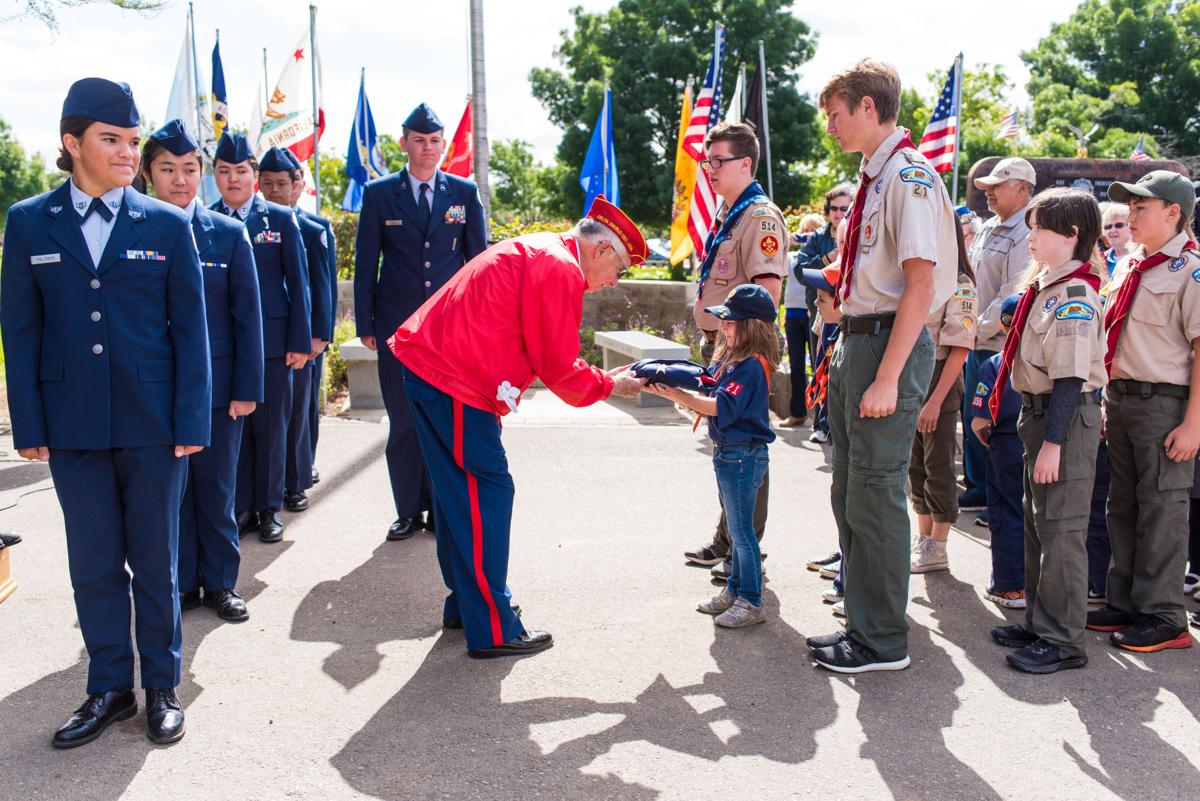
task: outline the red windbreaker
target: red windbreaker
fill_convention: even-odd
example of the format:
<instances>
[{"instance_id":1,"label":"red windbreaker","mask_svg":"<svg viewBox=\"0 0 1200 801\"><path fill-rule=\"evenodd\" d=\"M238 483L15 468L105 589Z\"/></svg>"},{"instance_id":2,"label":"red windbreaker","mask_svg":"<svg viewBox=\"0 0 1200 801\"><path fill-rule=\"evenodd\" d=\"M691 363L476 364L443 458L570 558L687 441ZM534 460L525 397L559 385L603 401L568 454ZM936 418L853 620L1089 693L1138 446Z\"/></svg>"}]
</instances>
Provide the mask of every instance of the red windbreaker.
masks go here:
<instances>
[{"instance_id":1,"label":"red windbreaker","mask_svg":"<svg viewBox=\"0 0 1200 801\"><path fill-rule=\"evenodd\" d=\"M587 406L609 397L614 383L604 372L579 358L582 303L585 280L579 265L577 241L566 234L541 233L522 236L498 243L471 260L404 323L386 343L394 355L422 379L469 406L503 415L511 410L497 395L504 381L523 392L537 376L559 397L573 406Z\"/></svg>"}]
</instances>

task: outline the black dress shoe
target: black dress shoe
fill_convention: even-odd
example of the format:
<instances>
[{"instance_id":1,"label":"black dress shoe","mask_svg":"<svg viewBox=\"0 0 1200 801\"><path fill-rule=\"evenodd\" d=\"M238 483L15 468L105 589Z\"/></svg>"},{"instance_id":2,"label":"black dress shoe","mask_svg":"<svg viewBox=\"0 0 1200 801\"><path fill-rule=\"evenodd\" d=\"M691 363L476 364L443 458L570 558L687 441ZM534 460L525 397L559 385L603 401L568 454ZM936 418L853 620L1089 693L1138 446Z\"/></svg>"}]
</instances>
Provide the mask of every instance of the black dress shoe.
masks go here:
<instances>
[{"instance_id":1,"label":"black dress shoe","mask_svg":"<svg viewBox=\"0 0 1200 801\"><path fill-rule=\"evenodd\" d=\"M489 648L477 649L468 649L468 653L471 657L479 659L492 658L508 656L519 656L536 653L553 646L553 636L548 632L530 629L502 645Z\"/></svg>"},{"instance_id":2,"label":"black dress shoe","mask_svg":"<svg viewBox=\"0 0 1200 801\"><path fill-rule=\"evenodd\" d=\"M320 473L314 466L311 470L311 482L315 485L320 483Z\"/></svg>"},{"instance_id":3,"label":"black dress shoe","mask_svg":"<svg viewBox=\"0 0 1200 801\"><path fill-rule=\"evenodd\" d=\"M245 536L251 531L257 531L259 526L259 517L257 513L253 512L242 512L237 514L236 518L239 534L239 538Z\"/></svg>"},{"instance_id":4,"label":"black dress shoe","mask_svg":"<svg viewBox=\"0 0 1200 801\"><path fill-rule=\"evenodd\" d=\"M189 592L179 593L181 611L189 611L197 608L202 604L201 591L197 589Z\"/></svg>"},{"instance_id":5,"label":"black dress shoe","mask_svg":"<svg viewBox=\"0 0 1200 801\"><path fill-rule=\"evenodd\" d=\"M185 716L174 689L146 688L147 717L147 737L156 744L169 744L179 740L185 735Z\"/></svg>"},{"instance_id":6,"label":"black dress shoe","mask_svg":"<svg viewBox=\"0 0 1200 801\"><path fill-rule=\"evenodd\" d=\"M434 515L432 511L425 512L423 523L423 527L428 533L432 534L436 533L434 518Z\"/></svg>"},{"instance_id":7,"label":"black dress shoe","mask_svg":"<svg viewBox=\"0 0 1200 801\"><path fill-rule=\"evenodd\" d=\"M281 541L283 536L284 526L280 520L277 511L268 509L259 513L259 537L262 542L267 543L275 543Z\"/></svg>"},{"instance_id":8,"label":"black dress shoe","mask_svg":"<svg viewBox=\"0 0 1200 801\"><path fill-rule=\"evenodd\" d=\"M0 549L14 546L22 541L21 536L10 530L6 530L4 531L0 531Z\"/></svg>"},{"instance_id":9,"label":"black dress shoe","mask_svg":"<svg viewBox=\"0 0 1200 801\"><path fill-rule=\"evenodd\" d=\"M1022 648L1035 642L1039 639L1037 635L1029 631L1022 624L1012 624L1014 625L998 626L991 629L991 636L1000 645L1012 648Z\"/></svg>"},{"instance_id":10,"label":"black dress shoe","mask_svg":"<svg viewBox=\"0 0 1200 801\"><path fill-rule=\"evenodd\" d=\"M391 541L405 540L411 538L417 531L420 527L420 519L418 515L417 517L407 517L399 518L390 526L386 536L386 540Z\"/></svg>"},{"instance_id":11,"label":"black dress shoe","mask_svg":"<svg viewBox=\"0 0 1200 801\"><path fill-rule=\"evenodd\" d=\"M444 629L459 630L463 628L463 624L461 618L444 618L442 624ZM520 605L513 603L511 607L514 613L520 618L522 611Z\"/></svg>"},{"instance_id":12,"label":"black dress shoe","mask_svg":"<svg viewBox=\"0 0 1200 801\"><path fill-rule=\"evenodd\" d=\"M285 493L284 504L285 508L291 512L301 512L309 508L309 500L304 491L292 492Z\"/></svg>"},{"instance_id":13,"label":"black dress shoe","mask_svg":"<svg viewBox=\"0 0 1200 801\"><path fill-rule=\"evenodd\" d=\"M205 592L203 600L204 606L215 609L221 619L234 622L240 622L248 619L249 615L246 603L235 590L228 589L224 590Z\"/></svg>"},{"instance_id":14,"label":"black dress shoe","mask_svg":"<svg viewBox=\"0 0 1200 801\"><path fill-rule=\"evenodd\" d=\"M91 742L100 736L110 724L131 718L137 711L136 697L131 689L124 689L91 694L85 702L53 736L52 745L57 748L72 748Z\"/></svg>"},{"instance_id":15,"label":"black dress shoe","mask_svg":"<svg viewBox=\"0 0 1200 801\"><path fill-rule=\"evenodd\" d=\"M1074 656L1041 639L1034 642L1006 655L1006 661L1013 667L1024 672L1036 674L1048 674L1063 669L1084 668L1088 661L1087 655Z\"/></svg>"}]
</instances>

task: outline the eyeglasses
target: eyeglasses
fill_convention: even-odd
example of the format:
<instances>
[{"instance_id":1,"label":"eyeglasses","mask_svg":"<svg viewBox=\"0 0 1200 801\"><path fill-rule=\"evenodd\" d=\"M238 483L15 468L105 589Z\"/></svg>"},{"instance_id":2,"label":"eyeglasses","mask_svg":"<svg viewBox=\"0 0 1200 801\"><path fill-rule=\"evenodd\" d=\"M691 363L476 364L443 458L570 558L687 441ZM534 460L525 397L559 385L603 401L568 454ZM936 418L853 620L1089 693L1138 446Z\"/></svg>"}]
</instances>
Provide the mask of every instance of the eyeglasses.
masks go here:
<instances>
[{"instance_id":1,"label":"eyeglasses","mask_svg":"<svg viewBox=\"0 0 1200 801\"><path fill-rule=\"evenodd\" d=\"M850 205L842 206L831 205L829 208L830 213L836 212L843 213L843 214L848 212L850 208Z\"/></svg>"},{"instance_id":2,"label":"eyeglasses","mask_svg":"<svg viewBox=\"0 0 1200 801\"><path fill-rule=\"evenodd\" d=\"M750 158L746 156L715 157L716 156L701 160L700 165L703 169L710 171L715 171L720 169L725 163L739 160L743 158Z\"/></svg>"},{"instance_id":3,"label":"eyeglasses","mask_svg":"<svg viewBox=\"0 0 1200 801\"><path fill-rule=\"evenodd\" d=\"M1103 230L1116 229L1124 229L1128 224L1124 221L1115 222L1109 223L1103 225Z\"/></svg>"}]
</instances>

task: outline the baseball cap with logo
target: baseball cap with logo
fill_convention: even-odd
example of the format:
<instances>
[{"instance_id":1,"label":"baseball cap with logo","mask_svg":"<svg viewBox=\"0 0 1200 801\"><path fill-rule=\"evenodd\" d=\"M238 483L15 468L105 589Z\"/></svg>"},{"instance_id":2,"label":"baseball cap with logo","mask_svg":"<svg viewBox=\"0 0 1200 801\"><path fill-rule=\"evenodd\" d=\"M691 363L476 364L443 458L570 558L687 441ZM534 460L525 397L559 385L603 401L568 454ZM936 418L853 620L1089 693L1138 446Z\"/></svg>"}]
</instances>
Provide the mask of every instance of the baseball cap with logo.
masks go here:
<instances>
[{"instance_id":1,"label":"baseball cap with logo","mask_svg":"<svg viewBox=\"0 0 1200 801\"><path fill-rule=\"evenodd\" d=\"M1167 170L1154 170L1147 173L1135 183L1114 182L1109 186L1108 193L1110 200L1121 203L1128 203L1132 197L1157 198L1180 206L1184 218L1190 217L1195 208L1196 202L1195 190L1189 180L1180 174Z\"/></svg>"},{"instance_id":2,"label":"baseball cap with logo","mask_svg":"<svg viewBox=\"0 0 1200 801\"><path fill-rule=\"evenodd\" d=\"M1032 185L1036 183L1036 172L1032 166L1027 160L1017 157L1010 157L1000 160L994 167L990 175L974 179L975 186L979 189L985 189L1013 179L1022 180Z\"/></svg>"}]
</instances>

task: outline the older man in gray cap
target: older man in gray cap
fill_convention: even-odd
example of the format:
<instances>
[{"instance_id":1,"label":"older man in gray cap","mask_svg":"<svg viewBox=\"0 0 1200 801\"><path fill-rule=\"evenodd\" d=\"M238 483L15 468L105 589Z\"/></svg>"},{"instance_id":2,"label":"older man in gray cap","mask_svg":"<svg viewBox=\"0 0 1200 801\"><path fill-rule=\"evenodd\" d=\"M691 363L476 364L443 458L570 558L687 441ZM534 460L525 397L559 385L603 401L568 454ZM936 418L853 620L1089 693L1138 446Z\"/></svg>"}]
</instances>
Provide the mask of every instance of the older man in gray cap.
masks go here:
<instances>
[{"instance_id":1,"label":"older man in gray cap","mask_svg":"<svg viewBox=\"0 0 1200 801\"><path fill-rule=\"evenodd\" d=\"M989 175L975 179L975 186L985 192L988 208L995 216L987 221L971 246L969 257L976 274L979 313L975 350L969 355L965 368L965 387L974 388L978 381L979 365L1004 348L1005 333L1000 324L1000 311L1003 300L1017 290L1030 259L1027 237L1029 232L1024 217L1036 183L1036 174L1031 164L1023 158L1014 157L1000 160ZM963 466L968 489L959 499L959 508L964 511L986 509L986 451L978 439L969 433L964 433ZM967 392L963 410L964 432L969 429L971 392Z\"/></svg>"}]
</instances>

